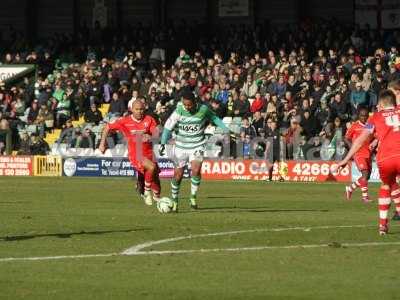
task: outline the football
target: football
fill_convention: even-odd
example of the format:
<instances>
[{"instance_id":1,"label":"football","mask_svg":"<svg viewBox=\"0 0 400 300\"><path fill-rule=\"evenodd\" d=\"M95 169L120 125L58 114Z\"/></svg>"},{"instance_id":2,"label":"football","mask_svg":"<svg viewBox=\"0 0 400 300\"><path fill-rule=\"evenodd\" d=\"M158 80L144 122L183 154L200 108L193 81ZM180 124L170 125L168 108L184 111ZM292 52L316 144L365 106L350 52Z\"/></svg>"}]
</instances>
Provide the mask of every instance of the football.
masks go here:
<instances>
[{"instance_id":1,"label":"football","mask_svg":"<svg viewBox=\"0 0 400 300\"><path fill-rule=\"evenodd\" d=\"M166 197L162 197L157 203L157 208L160 213L167 213L171 212L173 205L172 200L170 198Z\"/></svg>"}]
</instances>

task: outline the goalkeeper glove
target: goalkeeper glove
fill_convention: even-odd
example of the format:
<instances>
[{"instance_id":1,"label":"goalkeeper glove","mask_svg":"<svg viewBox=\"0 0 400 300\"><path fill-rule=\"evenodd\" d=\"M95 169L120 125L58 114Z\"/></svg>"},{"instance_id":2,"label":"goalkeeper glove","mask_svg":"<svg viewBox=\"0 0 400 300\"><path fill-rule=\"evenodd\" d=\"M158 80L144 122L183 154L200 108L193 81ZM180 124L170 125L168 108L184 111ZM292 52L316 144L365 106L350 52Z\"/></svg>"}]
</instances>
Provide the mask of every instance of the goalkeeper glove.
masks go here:
<instances>
[{"instance_id":1,"label":"goalkeeper glove","mask_svg":"<svg viewBox=\"0 0 400 300\"><path fill-rule=\"evenodd\" d=\"M159 154L160 156L164 156L165 154L165 144L161 144L159 147Z\"/></svg>"}]
</instances>

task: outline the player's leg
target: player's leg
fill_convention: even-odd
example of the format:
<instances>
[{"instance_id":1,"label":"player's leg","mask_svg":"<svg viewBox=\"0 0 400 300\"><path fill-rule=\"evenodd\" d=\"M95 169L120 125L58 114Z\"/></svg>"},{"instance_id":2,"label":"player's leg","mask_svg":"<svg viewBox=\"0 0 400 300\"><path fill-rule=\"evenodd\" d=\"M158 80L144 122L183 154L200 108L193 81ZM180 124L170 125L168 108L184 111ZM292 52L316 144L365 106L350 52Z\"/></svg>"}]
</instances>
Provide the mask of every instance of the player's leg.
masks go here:
<instances>
[{"instance_id":1,"label":"player's leg","mask_svg":"<svg viewBox=\"0 0 400 300\"><path fill-rule=\"evenodd\" d=\"M398 184L396 183L391 186L391 198L392 200L395 204L395 213L392 218L392 220L400 221L400 188Z\"/></svg>"},{"instance_id":2,"label":"player's leg","mask_svg":"<svg viewBox=\"0 0 400 300\"><path fill-rule=\"evenodd\" d=\"M378 163L378 167L380 176L382 183L379 193L378 201L379 207L379 235L385 235L388 231L388 212L390 207L391 199L391 192L390 188L396 183L395 180L397 175L395 166L392 161L386 159L386 161Z\"/></svg>"},{"instance_id":3,"label":"player's leg","mask_svg":"<svg viewBox=\"0 0 400 300\"><path fill-rule=\"evenodd\" d=\"M183 167L179 168L180 167L175 167L174 172L174 176L172 180L171 181L171 198L173 201L173 209L171 209L175 212L177 212L178 208L178 204L179 194L180 187L184 172L184 168Z\"/></svg>"},{"instance_id":4,"label":"player's leg","mask_svg":"<svg viewBox=\"0 0 400 300\"><path fill-rule=\"evenodd\" d=\"M152 205L153 201L152 195L151 193L151 189L153 182L154 175L157 169L156 164L152 161L146 158L143 158L143 162L142 163L144 170L144 179L145 183L144 184L144 198L145 204L150 205Z\"/></svg>"},{"instance_id":5,"label":"player's leg","mask_svg":"<svg viewBox=\"0 0 400 300\"><path fill-rule=\"evenodd\" d=\"M201 173L202 161L193 160L191 163L191 189L190 204L192 209L196 209L198 208L196 198L197 200L197 193L200 185L201 179Z\"/></svg>"},{"instance_id":6,"label":"player's leg","mask_svg":"<svg viewBox=\"0 0 400 300\"><path fill-rule=\"evenodd\" d=\"M136 184L136 190L142 199L144 196L144 185L145 187L144 173L139 171L138 172Z\"/></svg>"},{"instance_id":7,"label":"player's leg","mask_svg":"<svg viewBox=\"0 0 400 300\"><path fill-rule=\"evenodd\" d=\"M181 148L176 147L174 148L173 159L175 167L174 172L174 176L172 180L171 181L171 198L174 202L173 211L177 212L179 193L180 187L184 172L184 167L185 167L187 163L189 158L189 154L185 149L181 149Z\"/></svg>"},{"instance_id":8,"label":"player's leg","mask_svg":"<svg viewBox=\"0 0 400 300\"><path fill-rule=\"evenodd\" d=\"M156 202L157 201L160 199L161 189L161 184L159 176L160 170L157 163L155 163L156 168L155 169L153 179L151 186L151 189L153 193L153 198Z\"/></svg>"},{"instance_id":9,"label":"player's leg","mask_svg":"<svg viewBox=\"0 0 400 300\"><path fill-rule=\"evenodd\" d=\"M396 179L392 186L391 187L391 194L392 200L395 204L395 213L392 218L392 220L399 221L400 221L400 187L398 183L397 182L398 177L399 179L400 169L400 162L399 160L395 160L394 164L396 167Z\"/></svg>"},{"instance_id":10,"label":"player's leg","mask_svg":"<svg viewBox=\"0 0 400 300\"><path fill-rule=\"evenodd\" d=\"M202 163L204 158L205 148L204 146L200 146L199 148L193 149L189 155L189 160L191 164L191 195L189 200L192 209L196 209L198 208L196 198L197 200L197 195L198 189L200 185L201 179L201 171Z\"/></svg>"},{"instance_id":11,"label":"player's leg","mask_svg":"<svg viewBox=\"0 0 400 300\"><path fill-rule=\"evenodd\" d=\"M362 201L366 203L370 201L368 193L368 182L370 175L370 170L368 169L364 170L362 170L361 173L362 175L359 180L361 192L362 192Z\"/></svg>"},{"instance_id":12,"label":"player's leg","mask_svg":"<svg viewBox=\"0 0 400 300\"><path fill-rule=\"evenodd\" d=\"M367 182L368 182L367 176L369 179L368 168L368 167L364 161L365 160L359 159L355 159L354 162L356 165L359 171L361 172L362 176L360 177L350 185L345 187L346 195L346 199L350 201L352 194L356 189L360 187L363 191L363 188L365 193L368 197L368 186ZM364 201L364 196L363 199Z\"/></svg>"},{"instance_id":13,"label":"player's leg","mask_svg":"<svg viewBox=\"0 0 400 300\"><path fill-rule=\"evenodd\" d=\"M382 184L382 185L379 191L378 203L379 205L379 234L381 235L385 235L388 231L388 213L390 206L391 201L390 194L390 186L388 185Z\"/></svg>"}]
</instances>

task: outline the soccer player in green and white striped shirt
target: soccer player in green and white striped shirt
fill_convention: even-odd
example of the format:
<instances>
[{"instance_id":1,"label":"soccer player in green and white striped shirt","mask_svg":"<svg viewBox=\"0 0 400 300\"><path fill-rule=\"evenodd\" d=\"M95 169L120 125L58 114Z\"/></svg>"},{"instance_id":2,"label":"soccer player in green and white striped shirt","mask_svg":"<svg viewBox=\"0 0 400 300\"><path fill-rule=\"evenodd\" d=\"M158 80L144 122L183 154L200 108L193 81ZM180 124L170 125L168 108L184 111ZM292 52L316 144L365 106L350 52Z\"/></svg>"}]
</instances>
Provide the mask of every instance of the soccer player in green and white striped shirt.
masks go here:
<instances>
[{"instance_id":1,"label":"soccer player in green and white striped shirt","mask_svg":"<svg viewBox=\"0 0 400 300\"><path fill-rule=\"evenodd\" d=\"M160 155L164 155L165 151L165 145L169 139L173 130L176 134L174 152L174 162L175 164L174 177L171 182L171 194L174 204L173 211L177 211L178 196L185 165L191 163L191 191L190 204L193 209L197 209L196 197L201 179L201 168L206 146L205 130L207 121L210 121L228 133L230 132L229 128L222 122L208 106L197 102L192 92L188 89L183 92L182 99L177 105L175 110L168 119L165 124L161 138Z\"/></svg>"}]
</instances>

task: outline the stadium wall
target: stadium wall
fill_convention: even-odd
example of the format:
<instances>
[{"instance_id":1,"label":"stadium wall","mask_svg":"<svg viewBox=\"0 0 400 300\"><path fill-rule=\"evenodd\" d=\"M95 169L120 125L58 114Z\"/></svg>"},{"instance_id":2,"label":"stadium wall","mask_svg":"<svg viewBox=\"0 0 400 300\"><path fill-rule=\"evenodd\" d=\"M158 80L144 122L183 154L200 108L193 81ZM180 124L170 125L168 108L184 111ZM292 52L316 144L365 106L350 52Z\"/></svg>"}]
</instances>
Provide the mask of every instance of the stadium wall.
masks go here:
<instances>
[{"instance_id":1,"label":"stadium wall","mask_svg":"<svg viewBox=\"0 0 400 300\"><path fill-rule=\"evenodd\" d=\"M0 176L65 176L70 177L74 176L93 177L129 177L136 176L137 172L131 166L127 158L123 157L71 157L51 156L0 156ZM357 176L356 169L350 164L338 173L332 172L332 167L337 162L331 161L287 161L274 165L273 174L273 179L277 180L282 177L285 181L308 182L348 182ZM206 180L266 180L268 177L268 166L266 162L262 160L253 160L249 159L245 160L213 160L209 159L204 161L202 171L202 177ZM174 167L172 159L160 158L158 162L161 171L160 178L172 178L174 171ZM190 177L190 170L185 169L185 177ZM371 180L378 180L374 174Z\"/></svg>"}]
</instances>

